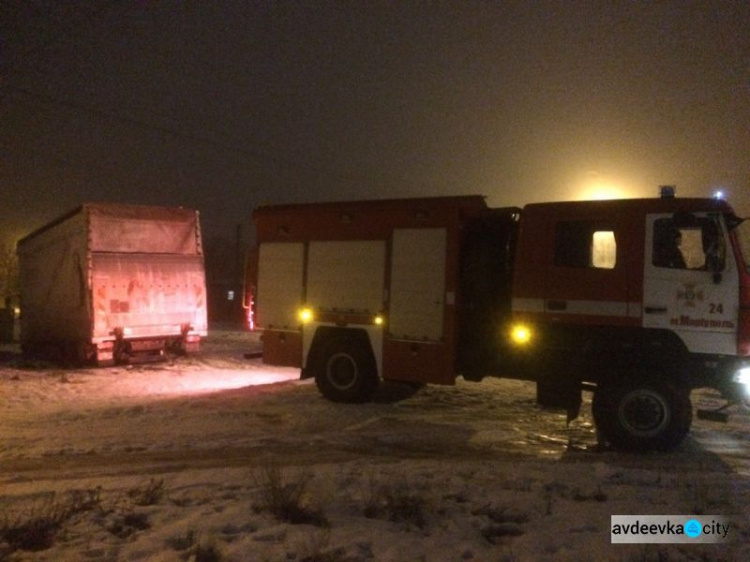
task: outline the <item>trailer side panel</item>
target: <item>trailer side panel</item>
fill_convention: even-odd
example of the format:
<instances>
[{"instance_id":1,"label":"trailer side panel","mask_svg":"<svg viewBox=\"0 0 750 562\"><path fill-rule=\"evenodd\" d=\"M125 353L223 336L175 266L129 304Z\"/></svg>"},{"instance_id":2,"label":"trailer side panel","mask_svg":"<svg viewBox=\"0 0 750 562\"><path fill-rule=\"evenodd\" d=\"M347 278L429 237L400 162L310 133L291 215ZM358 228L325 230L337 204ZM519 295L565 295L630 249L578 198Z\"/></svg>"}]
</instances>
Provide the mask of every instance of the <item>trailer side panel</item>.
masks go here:
<instances>
[{"instance_id":1,"label":"trailer side panel","mask_svg":"<svg viewBox=\"0 0 750 562\"><path fill-rule=\"evenodd\" d=\"M55 341L73 341L87 338L91 329L88 286L89 268L87 245L87 224L85 214L80 212L18 244L19 261L22 317L21 324L21 337L23 342L35 342L43 344Z\"/></svg>"}]
</instances>

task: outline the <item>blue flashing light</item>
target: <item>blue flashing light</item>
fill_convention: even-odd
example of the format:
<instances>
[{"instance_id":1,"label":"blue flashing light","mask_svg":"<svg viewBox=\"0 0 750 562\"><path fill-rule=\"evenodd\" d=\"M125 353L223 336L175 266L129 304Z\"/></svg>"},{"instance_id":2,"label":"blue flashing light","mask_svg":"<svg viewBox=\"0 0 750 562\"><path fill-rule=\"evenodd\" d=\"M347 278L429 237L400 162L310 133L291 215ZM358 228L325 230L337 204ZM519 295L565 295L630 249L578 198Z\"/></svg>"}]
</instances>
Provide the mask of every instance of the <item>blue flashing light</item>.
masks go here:
<instances>
[{"instance_id":1,"label":"blue flashing light","mask_svg":"<svg viewBox=\"0 0 750 562\"><path fill-rule=\"evenodd\" d=\"M660 198L668 198L670 199L675 197L676 193L676 186L672 185L660 185L659 188Z\"/></svg>"}]
</instances>

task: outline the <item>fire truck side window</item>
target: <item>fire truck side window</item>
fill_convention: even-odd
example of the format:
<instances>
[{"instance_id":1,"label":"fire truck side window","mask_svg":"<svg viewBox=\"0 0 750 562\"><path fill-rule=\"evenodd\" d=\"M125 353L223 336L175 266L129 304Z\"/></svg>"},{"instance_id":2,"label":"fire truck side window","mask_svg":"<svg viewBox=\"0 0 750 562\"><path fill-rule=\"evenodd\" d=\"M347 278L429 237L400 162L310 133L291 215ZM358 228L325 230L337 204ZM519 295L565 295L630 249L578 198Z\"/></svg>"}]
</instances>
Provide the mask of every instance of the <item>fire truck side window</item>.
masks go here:
<instances>
[{"instance_id":1,"label":"fire truck side window","mask_svg":"<svg viewBox=\"0 0 750 562\"><path fill-rule=\"evenodd\" d=\"M682 242L682 231L675 226L673 219L657 219L654 224L653 243L653 265L666 268L683 269L687 267L684 256L681 250Z\"/></svg>"},{"instance_id":2,"label":"fire truck side window","mask_svg":"<svg viewBox=\"0 0 750 562\"><path fill-rule=\"evenodd\" d=\"M724 269L724 259L725 251L723 238L718 224L710 217L698 218L679 224L671 218L658 219L654 222L653 243L653 265L666 268L720 271Z\"/></svg>"},{"instance_id":3,"label":"fire truck side window","mask_svg":"<svg viewBox=\"0 0 750 562\"><path fill-rule=\"evenodd\" d=\"M555 234L555 248L554 261L555 265L565 267L605 269L613 269L616 264L616 252L617 248L614 230L609 227L587 221L566 221L557 224Z\"/></svg>"},{"instance_id":4,"label":"fire truck side window","mask_svg":"<svg viewBox=\"0 0 750 562\"><path fill-rule=\"evenodd\" d=\"M613 269L616 264L616 242L614 232L609 230L605 230L593 232L592 247L592 266L596 268Z\"/></svg>"}]
</instances>

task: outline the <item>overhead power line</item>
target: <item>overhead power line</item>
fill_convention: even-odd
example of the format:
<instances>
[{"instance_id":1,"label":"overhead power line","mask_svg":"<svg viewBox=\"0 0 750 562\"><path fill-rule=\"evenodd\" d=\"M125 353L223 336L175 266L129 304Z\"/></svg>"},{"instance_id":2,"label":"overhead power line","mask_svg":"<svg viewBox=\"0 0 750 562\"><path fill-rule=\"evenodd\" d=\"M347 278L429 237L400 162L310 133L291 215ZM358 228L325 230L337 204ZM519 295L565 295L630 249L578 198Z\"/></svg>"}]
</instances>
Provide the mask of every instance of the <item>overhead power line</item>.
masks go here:
<instances>
[{"instance_id":1,"label":"overhead power line","mask_svg":"<svg viewBox=\"0 0 750 562\"><path fill-rule=\"evenodd\" d=\"M73 110L84 112L101 119L119 123L146 130L153 131L185 141L195 142L219 150L249 157L264 163L270 163L280 168L293 169L309 173L324 174L325 171L313 166L291 161L262 151L249 149L206 137L183 132L169 127L121 115L114 112L95 108L82 104L31 91L25 88L13 86L5 86L5 89L21 94L42 102Z\"/></svg>"}]
</instances>

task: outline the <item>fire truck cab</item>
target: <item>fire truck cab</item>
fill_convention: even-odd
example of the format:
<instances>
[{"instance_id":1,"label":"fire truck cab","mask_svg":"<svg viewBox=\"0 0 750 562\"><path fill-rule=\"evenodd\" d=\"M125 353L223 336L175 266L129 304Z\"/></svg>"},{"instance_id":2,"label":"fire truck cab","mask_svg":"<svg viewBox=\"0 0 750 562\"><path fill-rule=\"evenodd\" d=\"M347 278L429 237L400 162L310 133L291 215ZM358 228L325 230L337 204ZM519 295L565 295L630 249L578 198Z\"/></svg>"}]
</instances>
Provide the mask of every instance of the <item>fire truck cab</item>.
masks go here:
<instances>
[{"instance_id":1,"label":"fire truck cab","mask_svg":"<svg viewBox=\"0 0 750 562\"><path fill-rule=\"evenodd\" d=\"M667 197L652 199L529 205L525 208L515 262L512 311L515 325L525 327L528 351L526 372L535 373L539 403L576 410L580 403L580 387L594 390L593 413L598 429L608 441L623 448L668 448L680 442L689 430L692 417L691 389L711 386L736 401L746 400L745 386L738 383L746 378L750 348L750 273L748 269L747 231L725 201L710 199L679 199Z\"/></svg>"}]
</instances>

